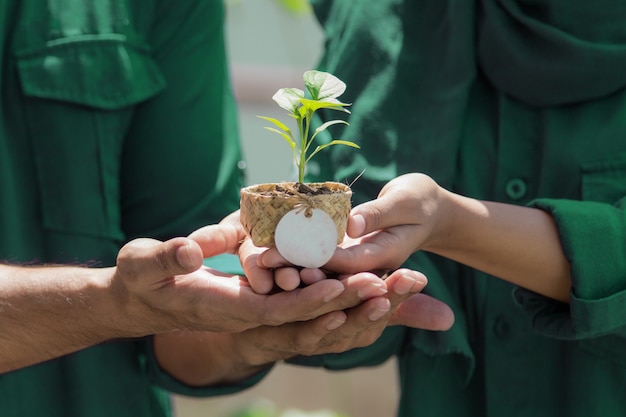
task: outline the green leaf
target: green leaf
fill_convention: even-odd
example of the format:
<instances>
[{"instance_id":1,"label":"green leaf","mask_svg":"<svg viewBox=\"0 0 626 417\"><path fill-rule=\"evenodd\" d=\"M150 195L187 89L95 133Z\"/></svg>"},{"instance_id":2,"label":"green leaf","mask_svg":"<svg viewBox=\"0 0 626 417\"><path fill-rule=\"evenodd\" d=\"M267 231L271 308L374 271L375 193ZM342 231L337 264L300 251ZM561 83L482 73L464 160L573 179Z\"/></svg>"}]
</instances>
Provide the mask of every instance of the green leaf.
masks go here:
<instances>
[{"instance_id":1,"label":"green leaf","mask_svg":"<svg viewBox=\"0 0 626 417\"><path fill-rule=\"evenodd\" d=\"M331 121L325 122L325 123L318 127L315 131L317 133L321 132L327 129L329 126L337 124L342 124L349 125L349 123L347 121L343 120L333 120Z\"/></svg>"},{"instance_id":2,"label":"green leaf","mask_svg":"<svg viewBox=\"0 0 626 417\"><path fill-rule=\"evenodd\" d=\"M325 123L317 128L316 128L315 132L309 141L313 141L317 134L326 130L329 126L337 124L344 124L349 126L349 122L342 120L334 120L326 122Z\"/></svg>"},{"instance_id":3,"label":"green leaf","mask_svg":"<svg viewBox=\"0 0 626 417\"><path fill-rule=\"evenodd\" d=\"M316 148L316 152L318 149L320 150L333 145L344 145L359 149L360 149L360 146L354 142L342 140L332 140L332 141L326 144L321 145Z\"/></svg>"},{"instance_id":4,"label":"green leaf","mask_svg":"<svg viewBox=\"0 0 626 417\"><path fill-rule=\"evenodd\" d=\"M319 146L307 158L307 154L312 146L317 135L335 124L341 124L350 125L344 120L336 120L328 121L316 128L314 132L310 135L312 127L312 117L317 110L324 109L340 111L350 114L348 108L351 104L339 101L338 97L346 91L346 84L330 73L312 70L304 73L303 77L305 86L306 96L304 91L296 88L282 88L277 91L272 98L280 107L287 111L289 116L295 118L298 129L292 133L291 129L282 122L274 118L262 116L257 116L271 123L275 127L266 127L266 129L278 134L289 143L294 157L294 161L298 169L299 180L303 181L304 171L309 160L320 151L330 146L337 145L344 145L360 149L358 145L350 141L338 140L333 140L329 143Z\"/></svg>"},{"instance_id":5,"label":"green leaf","mask_svg":"<svg viewBox=\"0 0 626 417\"><path fill-rule=\"evenodd\" d=\"M262 116L256 116L259 118L270 122L277 126L277 127L291 135L291 131L290 128L283 123L278 120L274 118Z\"/></svg>"},{"instance_id":6,"label":"green leaf","mask_svg":"<svg viewBox=\"0 0 626 417\"><path fill-rule=\"evenodd\" d=\"M345 92L346 86L340 79L329 73L315 70L311 70L304 73L303 77L306 88L313 100L323 101L327 101L331 99L335 99Z\"/></svg>"},{"instance_id":7,"label":"green leaf","mask_svg":"<svg viewBox=\"0 0 626 417\"><path fill-rule=\"evenodd\" d=\"M337 100L331 101L319 101L303 98L301 98L300 101L302 104L303 108L308 109L314 112L319 109L326 108L328 109L342 111L346 113L351 113L347 109L343 108L352 105L347 103L343 103Z\"/></svg>"},{"instance_id":8,"label":"green leaf","mask_svg":"<svg viewBox=\"0 0 626 417\"><path fill-rule=\"evenodd\" d=\"M317 146L315 150L309 155L305 162L306 163L308 163L311 158L316 154L322 150L330 146L337 145L344 145L359 149L360 149L360 146L355 143L350 141L340 140L332 140L332 141L326 144Z\"/></svg>"},{"instance_id":9,"label":"green leaf","mask_svg":"<svg viewBox=\"0 0 626 417\"><path fill-rule=\"evenodd\" d=\"M302 121L307 115L309 108L305 105L304 104L298 108L298 114L294 116L298 122Z\"/></svg>"},{"instance_id":10,"label":"green leaf","mask_svg":"<svg viewBox=\"0 0 626 417\"><path fill-rule=\"evenodd\" d=\"M300 100L304 97L304 93L302 90L295 88L281 88L276 92L272 98L279 106L287 111L292 114L296 114L297 110L301 103Z\"/></svg>"},{"instance_id":11,"label":"green leaf","mask_svg":"<svg viewBox=\"0 0 626 417\"><path fill-rule=\"evenodd\" d=\"M290 145L292 150L295 149L296 144L295 142L291 137L291 136L285 133L274 128L269 127L265 127L266 130L276 133L283 137L289 144Z\"/></svg>"}]
</instances>

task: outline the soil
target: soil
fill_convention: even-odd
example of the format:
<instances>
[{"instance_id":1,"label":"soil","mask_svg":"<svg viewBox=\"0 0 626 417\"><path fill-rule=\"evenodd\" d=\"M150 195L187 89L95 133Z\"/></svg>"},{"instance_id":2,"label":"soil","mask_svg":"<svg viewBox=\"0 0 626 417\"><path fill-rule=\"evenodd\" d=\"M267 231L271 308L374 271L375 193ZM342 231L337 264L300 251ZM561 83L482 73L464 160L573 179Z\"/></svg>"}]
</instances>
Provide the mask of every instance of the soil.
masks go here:
<instances>
[{"instance_id":1,"label":"soil","mask_svg":"<svg viewBox=\"0 0 626 417\"><path fill-rule=\"evenodd\" d=\"M275 184L275 190L261 192L264 195L270 195L283 194L288 196L297 195L320 195L331 194L334 192L329 187L322 183L310 184L295 182L297 183L289 182Z\"/></svg>"}]
</instances>

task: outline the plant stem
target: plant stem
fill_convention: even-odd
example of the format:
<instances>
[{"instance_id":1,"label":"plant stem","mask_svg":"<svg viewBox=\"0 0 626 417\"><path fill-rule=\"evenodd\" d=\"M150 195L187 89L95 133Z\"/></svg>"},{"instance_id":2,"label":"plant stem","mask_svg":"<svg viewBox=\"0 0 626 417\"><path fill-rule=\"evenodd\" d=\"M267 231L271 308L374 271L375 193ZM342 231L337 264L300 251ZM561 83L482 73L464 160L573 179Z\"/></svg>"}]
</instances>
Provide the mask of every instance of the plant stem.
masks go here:
<instances>
[{"instance_id":1,"label":"plant stem","mask_svg":"<svg viewBox=\"0 0 626 417\"><path fill-rule=\"evenodd\" d=\"M304 182L305 169L306 163L306 154L309 145L308 140L309 131L310 125L310 120L313 113L308 109L303 121L304 123L304 131L302 128L302 122L300 125L301 134L300 136L301 140L300 149L301 154L299 163L298 164L298 172L299 182L302 183Z\"/></svg>"}]
</instances>

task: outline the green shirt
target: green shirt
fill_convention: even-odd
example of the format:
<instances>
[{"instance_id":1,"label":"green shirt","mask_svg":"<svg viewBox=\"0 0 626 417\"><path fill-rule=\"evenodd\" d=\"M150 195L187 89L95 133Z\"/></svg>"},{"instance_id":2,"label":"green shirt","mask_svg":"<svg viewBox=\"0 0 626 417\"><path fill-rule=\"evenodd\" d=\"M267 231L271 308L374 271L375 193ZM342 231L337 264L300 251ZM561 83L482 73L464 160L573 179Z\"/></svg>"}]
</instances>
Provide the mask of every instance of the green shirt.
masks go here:
<instances>
[{"instance_id":1,"label":"green shirt","mask_svg":"<svg viewBox=\"0 0 626 417\"><path fill-rule=\"evenodd\" d=\"M402 392L399 417L431 416L626 416L626 158L626 5L623 1L541 0L411 0L343 1L321 0L313 2L328 39L320 68L331 72L348 84L342 101L353 103L349 127L332 138L354 140L363 148L332 147L317 157L320 178L350 182L364 172L353 186L356 203L375 198L383 183L405 172L426 172L447 189L476 198L537 207L553 213L566 257L571 261L573 284L570 304L558 303L432 254L417 253L406 264L425 273L430 280L426 292L452 305L457 321L448 333L391 328L373 346L345 353L295 361L337 369L378 364L395 354L398 358Z\"/></svg>"},{"instance_id":2,"label":"green shirt","mask_svg":"<svg viewBox=\"0 0 626 417\"><path fill-rule=\"evenodd\" d=\"M186 234L237 209L242 178L235 108L229 83L224 45L222 1L128 0L3 0L0 4L0 78L2 95L0 108L0 260L22 263L77 263L104 266L114 265L117 250L128 240L141 236L163 239ZM192 395L202 394L176 382L154 365L149 340L109 342L62 358L0 376L0 416L69 416L153 417L170 415L165 388Z\"/></svg>"}]
</instances>

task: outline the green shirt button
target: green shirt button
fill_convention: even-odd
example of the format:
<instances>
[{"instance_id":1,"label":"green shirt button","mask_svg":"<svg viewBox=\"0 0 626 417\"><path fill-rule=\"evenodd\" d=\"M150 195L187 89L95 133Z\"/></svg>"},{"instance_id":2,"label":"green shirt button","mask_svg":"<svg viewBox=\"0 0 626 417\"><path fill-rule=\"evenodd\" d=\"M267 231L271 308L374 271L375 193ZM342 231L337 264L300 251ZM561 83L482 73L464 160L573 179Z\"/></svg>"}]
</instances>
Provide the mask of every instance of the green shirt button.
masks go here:
<instances>
[{"instance_id":1,"label":"green shirt button","mask_svg":"<svg viewBox=\"0 0 626 417\"><path fill-rule=\"evenodd\" d=\"M506 340L510 338L511 334L511 326L508 319L504 316L498 316L495 321L493 326L493 330L496 336L501 339Z\"/></svg>"},{"instance_id":2,"label":"green shirt button","mask_svg":"<svg viewBox=\"0 0 626 417\"><path fill-rule=\"evenodd\" d=\"M527 185L523 180L519 179L512 179L508 181L505 187L505 191L508 197L514 200L518 200L522 198L526 195L527 191Z\"/></svg>"}]
</instances>

